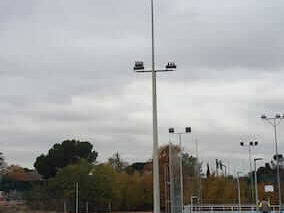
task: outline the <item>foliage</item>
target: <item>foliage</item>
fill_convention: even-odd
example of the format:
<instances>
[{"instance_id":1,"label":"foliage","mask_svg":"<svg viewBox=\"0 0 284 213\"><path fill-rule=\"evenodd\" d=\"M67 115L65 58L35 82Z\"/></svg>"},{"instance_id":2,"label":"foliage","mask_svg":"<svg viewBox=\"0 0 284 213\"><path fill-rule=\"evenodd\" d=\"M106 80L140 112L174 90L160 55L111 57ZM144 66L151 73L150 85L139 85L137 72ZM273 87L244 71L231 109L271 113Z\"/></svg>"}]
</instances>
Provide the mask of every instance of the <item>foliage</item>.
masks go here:
<instances>
[{"instance_id":1,"label":"foliage","mask_svg":"<svg viewBox=\"0 0 284 213\"><path fill-rule=\"evenodd\" d=\"M47 179L55 176L58 169L63 168L71 164L78 163L82 158L86 159L90 163L95 162L98 154L93 148L92 144L88 142L82 142L75 140L66 140L59 144L55 144L49 151L47 155L41 154L36 160L34 166L37 170L43 177Z\"/></svg>"},{"instance_id":2,"label":"foliage","mask_svg":"<svg viewBox=\"0 0 284 213\"><path fill-rule=\"evenodd\" d=\"M85 207L85 203L89 202L89 211L106 211L111 204L113 210L148 210L152 208L152 199L153 195L152 188L152 175L135 172L131 175L124 171L118 172L108 163L96 165L91 164L85 160L81 160L78 164L70 165L58 171L56 177L49 179L43 186L35 185L31 193L27 195L29 201L28 203L35 208L42 208L50 204L48 208L52 208L55 210L62 210L63 202L67 203L67 210L72 212L74 211L75 195L75 184L78 183L79 189L79 197L80 209L83 211Z\"/></svg>"},{"instance_id":3,"label":"foliage","mask_svg":"<svg viewBox=\"0 0 284 213\"><path fill-rule=\"evenodd\" d=\"M133 174L135 172L143 173L145 166L147 163L145 162L138 162L134 163L127 167L126 167L125 171L126 169L127 173L131 173Z\"/></svg>"},{"instance_id":4,"label":"foliage","mask_svg":"<svg viewBox=\"0 0 284 213\"><path fill-rule=\"evenodd\" d=\"M112 157L108 159L108 162L115 170L120 172L124 170L128 165L128 163L122 160L122 159L119 153L118 152L114 154L113 155Z\"/></svg>"}]
</instances>

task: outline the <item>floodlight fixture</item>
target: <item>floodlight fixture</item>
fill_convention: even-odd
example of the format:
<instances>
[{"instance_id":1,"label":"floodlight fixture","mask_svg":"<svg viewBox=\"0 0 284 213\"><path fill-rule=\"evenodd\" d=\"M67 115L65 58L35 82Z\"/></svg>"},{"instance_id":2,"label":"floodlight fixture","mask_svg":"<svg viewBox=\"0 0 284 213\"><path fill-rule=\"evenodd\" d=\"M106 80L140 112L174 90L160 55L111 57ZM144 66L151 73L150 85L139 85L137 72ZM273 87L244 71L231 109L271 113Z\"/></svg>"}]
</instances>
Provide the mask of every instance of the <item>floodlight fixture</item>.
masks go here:
<instances>
[{"instance_id":1,"label":"floodlight fixture","mask_svg":"<svg viewBox=\"0 0 284 213\"><path fill-rule=\"evenodd\" d=\"M185 127L185 132L187 133L191 133L191 127Z\"/></svg>"},{"instance_id":2,"label":"floodlight fixture","mask_svg":"<svg viewBox=\"0 0 284 213\"><path fill-rule=\"evenodd\" d=\"M176 62L168 62L167 66L166 64L166 69L176 69L177 67L175 63Z\"/></svg>"},{"instance_id":3,"label":"floodlight fixture","mask_svg":"<svg viewBox=\"0 0 284 213\"><path fill-rule=\"evenodd\" d=\"M261 114L261 119L267 119L267 117L264 113L262 116Z\"/></svg>"},{"instance_id":4,"label":"floodlight fixture","mask_svg":"<svg viewBox=\"0 0 284 213\"><path fill-rule=\"evenodd\" d=\"M135 64L134 68L132 69L137 70L144 70L144 62L142 61L136 61Z\"/></svg>"}]
</instances>

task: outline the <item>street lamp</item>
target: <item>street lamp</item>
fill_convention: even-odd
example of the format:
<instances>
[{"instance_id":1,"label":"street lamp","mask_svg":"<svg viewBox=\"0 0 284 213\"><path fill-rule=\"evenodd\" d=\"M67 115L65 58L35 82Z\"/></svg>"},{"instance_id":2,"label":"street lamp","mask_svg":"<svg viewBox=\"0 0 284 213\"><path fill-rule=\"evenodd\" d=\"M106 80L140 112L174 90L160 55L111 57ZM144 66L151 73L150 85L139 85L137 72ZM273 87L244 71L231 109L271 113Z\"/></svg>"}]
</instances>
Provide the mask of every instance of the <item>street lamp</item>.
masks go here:
<instances>
[{"instance_id":1,"label":"street lamp","mask_svg":"<svg viewBox=\"0 0 284 213\"><path fill-rule=\"evenodd\" d=\"M178 135L179 139L179 146L180 148L181 150L181 145L182 137L183 134L187 134L191 133L191 127L185 127L185 131L183 132L175 132L174 128L169 128L169 134L174 134ZM182 213L183 211L184 204L183 189L183 177L182 160L182 155L180 157L180 179L181 193L181 197ZM182 149L181 151L180 149L181 154L182 154Z\"/></svg>"},{"instance_id":2,"label":"street lamp","mask_svg":"<svg viewBox=\"0 0 284 213\"><path fill-rule=\"evenodd\" d=\"M151 0L151 25L152 47L152 69L148 71L144 69L144 63L140 61L136 62L135 61L134 71L139 72L151 72L152 74L152 103L153 125L153 179L154 191L153 189L154 207L154 213L160 213L160 197L159 176L159 167L158 146L158 128L157 109L157 105L156 84L156 72L162 72L173 71L176 69L176 65L174 62L170 62L166 65L165 69L157 70L156 71L155 62L155 46L154 25L154 0Z\"/></svg>"},{"instance_id":3,"label":"street lamp","mask_svg":"<svg viewBox=\"0 0 284 213\"><path fill-rule=\"evenodd\" d=\"M279 212L281 212L282 201L281 198L281 191L280 174L279 158L278 149L277 131L277 126L280 124L282 119L284 119L284 115L277 114L274 116L269 117L264 114L261 117L261 119L267 121L274 129L274 138L276 158L277 166L277 176L278 188L279 206Z\"/></svg>"},{"instance_id":4,"label":"street lamp","mask_svg":"<svg viewBox=\"0 0 284 213\"><path fill-rule=\"evenodd\" d=\"M249 148L248 149L249 159L250 172L251 188L251 196L253 200L254 198L253 187L252 178L253 180L252 173L252 169L251 154L251 148L256 146L258 145L258 141L253 141L245 142L241 141L240 144L240 146L245 147Z\"/></svg>"},{"instance_id":5,"label":"street lamp","mask_svg":"<svg viewBox=\"0 0 284 213\"><path fill-rule=\"evenodd\" d=\"M262 158L255 158L254 161L254 172L255 186L255 191L256 205L256 210L259 211L258 200L258 188L257 177L256 162L264 159Z\"/></svg>"}]
</instances>

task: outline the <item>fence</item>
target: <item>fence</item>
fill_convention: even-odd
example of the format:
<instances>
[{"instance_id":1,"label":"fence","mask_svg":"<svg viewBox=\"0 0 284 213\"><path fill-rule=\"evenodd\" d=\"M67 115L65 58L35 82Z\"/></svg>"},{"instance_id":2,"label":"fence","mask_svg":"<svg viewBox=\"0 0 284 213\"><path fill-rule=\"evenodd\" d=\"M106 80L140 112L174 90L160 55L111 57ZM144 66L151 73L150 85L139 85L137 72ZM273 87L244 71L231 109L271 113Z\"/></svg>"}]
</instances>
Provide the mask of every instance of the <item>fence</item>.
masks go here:
<instances>
[{"instance_id":1,"label":"fence","mask_svg":"<svg viewBox=\"0 0 284 213\"><path fill-rule=\"evenodd\" d=\"M213 212L215 213L219 212L226 213L234 212L251 213L256 213L256 206L254 205L242 205L239 209L239 206L237 205L188 205L184 207L184 213L195 213L193 212L200 213L209 213ZM272 205L271 208L271 212L279 212L279 205ZM283 212L283 207L282 205L281 212Z\"/></svg>"}]
</instances>

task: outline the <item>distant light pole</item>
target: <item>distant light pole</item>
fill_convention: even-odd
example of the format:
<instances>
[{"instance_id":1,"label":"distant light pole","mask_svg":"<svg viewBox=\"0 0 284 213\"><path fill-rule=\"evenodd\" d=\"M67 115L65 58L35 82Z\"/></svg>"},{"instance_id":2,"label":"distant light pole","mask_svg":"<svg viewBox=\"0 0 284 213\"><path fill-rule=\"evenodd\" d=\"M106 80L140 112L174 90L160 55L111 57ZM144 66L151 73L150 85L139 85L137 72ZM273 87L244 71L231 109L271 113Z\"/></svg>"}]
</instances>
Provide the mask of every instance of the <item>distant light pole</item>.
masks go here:
<instances>
[{"instance_id":1,"label":"distant light pole","mask_svg":"<svg viewBox=\"0 0 284 213\"><path fill-rule=\"evenodd\" d=\"M273 117L269 117L263 114L261 117L261 119L266 120L269 124L273 126L274 130L274 135L275 151L277 166L277 176L278 188L279 206L279 212L281 212L282 201L281 198L281 190L280 173L279 159L278 148L277 131L277 127L281 122L282 119L284 119L284 115L277 114Z\"/></svg>"},{"instance_id":2,"label":"distant light pole","mask_svg":"<svg viewBox=\"0 0 284 213\"><path fill-rule=\"evenodd\" d=\"M158 129L157 108L157 104L156 83L156 72L160 72L173 71L176 69L176 65L174 62L170 62L166 65L166 69L157 70L155 66L155 46L154 25L154 0L151 0L151 24L152 46L152 69L150 70L144 70L144 63L140 61L135 62L134 71L139 72L151 72L152 74L152 103L153 125L153 179L154 191L153 195L154 201L154 213L160 213L160 197L159 176L159 166L158 145Z\"/></svg>"},{"instance_id":3,"label":"distant light pole","mask_svg":"<svg viewBox=\"0 0 284 213\"><path fill-rule=\"evenodd\" d=\"M181 193L181 197L182 213L183 211L184 204L183 187L183 176L182 159L182 150L181 150L179 151L181 152L180 161L180 179ZM181 147L182 145L182 136L183 134L187 134L191 133L191 127L185 127L185 132L175 132L174 128L169 128L169 132L170 134L174 134L178 135L179 139L179 143L180 149L181 149L183 148Z\"/></svg>"},{"instance_id":4,"label":"distant light pole","mask_svg":"<svg viewBox=\"0 0 284 213\"><path fill-rule=\"evenodd\" d=\"M256 162L264 159L262 158L255 158L254 161L254 172L255 186L255 191L256 205L256 210L259 211L258 200L258 188L257 177Z\"/></svg>"},{"instance_id":5,"label":"distant light pole","mask_svg":"<svg viewBox=\"0 0 284 213\"><path fill-rule=\"evenodd\" d=\"M237 181L238 195L238 209L240 213L241 211L241 198L240 189L240 185L239 174L242 172L237 172Z\"/></svg>"},{"instance_id":6,"label":"distant light pole","mask_svg":"<svg viewBox=\"0 0 284 213\"><path fill-rule=\"evenodd\" d=\"M251 188L251 195L252 199L254 199L253 186L252 180L253 180L252 168L252 164L251 160L252 162L251 155L251 148L256 146L258 145L258 141L250 141L247 143L246 143L242 141L240 142L240 146L244 147L248 147L249 160L250 172Z\"/></svg>"},{"instance_id":7,"label":"distant light pole","mask_svg":"<svg viewBox=\"0 0 284 213\"><path fill-rule=\"evenodd\" d=\"M79 185L77 181L75 185L76 191L76 213L78 213L79 205L79 186L77 185Z\"/></svg>"}]
</instances>

